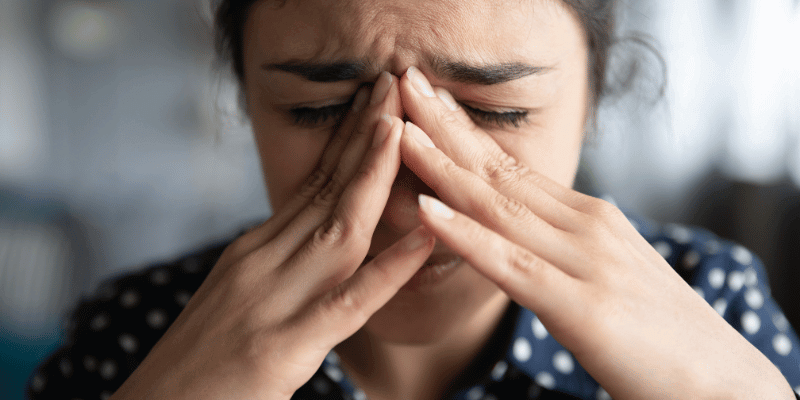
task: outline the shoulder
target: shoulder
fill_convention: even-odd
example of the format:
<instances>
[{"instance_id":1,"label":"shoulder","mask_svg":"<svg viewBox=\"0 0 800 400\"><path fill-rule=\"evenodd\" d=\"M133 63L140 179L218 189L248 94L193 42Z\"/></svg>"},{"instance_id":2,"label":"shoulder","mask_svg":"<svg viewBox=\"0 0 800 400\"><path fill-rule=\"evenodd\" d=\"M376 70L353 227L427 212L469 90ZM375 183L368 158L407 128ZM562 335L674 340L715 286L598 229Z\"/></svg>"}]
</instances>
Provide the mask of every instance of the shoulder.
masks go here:
<instances>
[{"instance_id":1,"label":"shoulder","mask_svg":"<svg viewBox=\"0 0 800 400\"><path fill-rule=\"evenodd\" d=\"M757 287L768 290L768 279L762 263L751 251L736 243L719 237L705 229L686 225L670 223L660 223L641 217L628 215L629 220L639 232L665 259L701 296L708 299L710 294L725 290L739 292L745 289Z\"/></svg>"},{"instance_id":2,"label":"shoulder","mask_svg":"<svg viewBox=\"0 0 800 400\"><path fill-rule=\"evenodd\" d=\"M117 389L139 364L175 319L200 285L232 239L205 246L165 262L156 263L135 272L111 278L102 283L93 295L83 298L75 308L67 322L62 346L41 364L28 383L28 398L106 398Z\"/></svg>"},{"instance_id":3,"label":"shoulder","mask_svg":"<svg viewBox=\"0 0 800 400\"><path fill-rule=\"evenodd\" d=\"M760 259L746 248L736 243L722 239L703 229L673 224L659 224L640 218L630 218L640 232L701 297L736 330L780 369L795 390L800 390L800 341L780 307L772 297L768 277Z\"/></svg>"}]
</instances>

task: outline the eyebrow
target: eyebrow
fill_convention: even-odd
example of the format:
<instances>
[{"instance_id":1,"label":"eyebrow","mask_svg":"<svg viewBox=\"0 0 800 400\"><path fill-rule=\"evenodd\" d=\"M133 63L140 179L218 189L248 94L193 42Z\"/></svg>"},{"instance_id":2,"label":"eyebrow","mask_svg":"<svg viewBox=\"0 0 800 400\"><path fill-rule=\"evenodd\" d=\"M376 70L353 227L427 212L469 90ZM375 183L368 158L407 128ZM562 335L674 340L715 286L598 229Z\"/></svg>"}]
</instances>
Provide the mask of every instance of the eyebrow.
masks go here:
<instances>
[{"instance_id":1,"label":"eyebrow","mask_svg":"<svg viewBox=\"0 0 800 400\"><path fill-rule=\"evenodd\" d=\"M493 85L518 79L526 76L543 74L551 69L551 67L539 66L518 62L513 62L490 64L470 64L460 61L449 60L439 57L434 57L430 63L436 76L448 81L482 85ZM261 69L268 70L278 70L299 75L310 81L317 82L334 82L352 80L364 78L369 69L368 62L355 60L326 63L294 61L286 63L264 64Z\"/></svg>"},{"instance_id":2,"label":"eyebrow","mask_svg":"<svg viewBox=\"0 0 800 400\"><path fill-rule=\"evenodd\" d=\"M516 62L476 65L458 61L447 60L440 58L434 58L431 63L435 74L445 79L456 82L485 85L492 85L506 82L528 76L542 74L550 70L550 67L531 65L526 63Z\"/></svg>"},{"instance_id":3,"label":"eyebrow","mask_svg":"<svg viewBox=\"0 0 800 400\"><path fill-rule=\"evenodd\" d=\"M352 80L362 78L365 74L368 68L366 62L356 61L343 61L331 63L299 62L294 61L292 62L277 64L266 64L261 67L265 70L278 70L299 75L310 81L317 82L334 82Z\"/></svg>"}]
</instances>

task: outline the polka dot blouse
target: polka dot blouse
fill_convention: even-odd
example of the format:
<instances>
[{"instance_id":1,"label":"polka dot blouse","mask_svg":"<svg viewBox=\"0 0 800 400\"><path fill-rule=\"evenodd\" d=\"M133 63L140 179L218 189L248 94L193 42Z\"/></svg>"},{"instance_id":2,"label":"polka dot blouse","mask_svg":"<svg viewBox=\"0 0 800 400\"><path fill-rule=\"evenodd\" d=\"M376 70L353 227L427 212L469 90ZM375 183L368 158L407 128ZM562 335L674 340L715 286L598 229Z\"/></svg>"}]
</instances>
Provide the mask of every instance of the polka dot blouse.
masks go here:
<instances>
[{"instance_id":1,"label":"polka dot blouse","mask_svg":"<svg viewBox=\"0 0 800 400\"><path fill-rule=\"evenodd\" d=\"M190 254L169 263L157 265L138 273L113 280L103 284L94 297L81 302L70 319L64 344L42 364L28 382L28 395L34 399L106 399L125 381L178 315L209 272L228 243L221 243ZM800 342L776 303L771 298L766 276L760 261L744 248L717 238L706 231L673 225L660 226L642 219L631 219L638 230L675 269L717 312L775 364L781 370L796 392L800 392ZM549 335L547 330L534 313L512 303L489 342L458 379L452 383L446 399L469 400L524 399L586 399L607 400L611 398L577 362L570 353ZM336 353L331 351L313 377L295 393L293 399L366 399L365 394L349 380L339 365Z\"/></svg>"}]
</instances>

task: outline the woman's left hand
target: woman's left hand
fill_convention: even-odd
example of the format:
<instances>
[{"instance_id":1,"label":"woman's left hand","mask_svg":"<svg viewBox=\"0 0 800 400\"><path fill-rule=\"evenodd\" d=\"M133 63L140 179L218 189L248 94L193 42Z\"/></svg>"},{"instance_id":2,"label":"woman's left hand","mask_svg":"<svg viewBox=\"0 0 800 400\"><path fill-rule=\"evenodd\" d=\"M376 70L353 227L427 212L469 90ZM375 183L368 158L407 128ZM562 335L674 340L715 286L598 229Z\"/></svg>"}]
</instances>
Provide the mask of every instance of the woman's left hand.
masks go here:
<instances>
[{"instance_id":1,"label":"woman's left hand","mask_svg":"<svg viewBox=\"0 0 800 400\"><path fill-rule=\"evenodd\" d=\"M490 136L481 130L441 87L433 91L417 91L406 73L400 84L403 104L409 119L401 142L402 160L451 207L434 199L421 196L420 219L434 234L520 305L533 311L556 340L561 342L614 399L794 399L793 392L777 368L715 312L639 234L622 213L610 203L571 190L528 168L504 151ZM425 79L417 69L414 74Z\"/></svg>"}]
</instances>

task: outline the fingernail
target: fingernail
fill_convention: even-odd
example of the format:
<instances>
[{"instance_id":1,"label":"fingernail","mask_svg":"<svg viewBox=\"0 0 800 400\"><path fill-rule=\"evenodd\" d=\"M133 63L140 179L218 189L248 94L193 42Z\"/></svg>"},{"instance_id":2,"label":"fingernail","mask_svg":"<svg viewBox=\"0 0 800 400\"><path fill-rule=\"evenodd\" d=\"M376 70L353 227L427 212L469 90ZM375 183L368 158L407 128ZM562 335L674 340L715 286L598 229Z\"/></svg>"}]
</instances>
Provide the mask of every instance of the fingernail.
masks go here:
<instances>
[{"instance_id":1,"label":"fingernail","mask_svg":"<svg viewBox=\"0 0 800 400\"><path fill-rule=\"evenodd\" d=\"M418 249L427 243L430 237L428 231L423 227L419 227L408 236L405 241L404 246L404 250L408 252Z\"/></svg>"},{"instance_id":2,"label":"fingernail","mask_svg":"<svg viewBox=\"0 0 800 400\"><path fill-rule=\"evenodd\" d=\"M450 93L446 89L442 88L437 88L435 91L437 95L440 99L446 106L446 107L452 111L456 111L459 107L457 103Z\"/></svg>"},{"instance_id":3,"label":"fingernail","mask_svg":"<svg viewBox=\"0 0 800 400\"><path fill-rule=\"evenodd\" d=\"M417 68L412 66L407 69L407 74L413 85L416 90L426 97L432 98L436 96L430 84L423 74Z\"/></svg>"},{"instance_id":4,"label":"fingernail","mask_svg":"<svg viewBox=\"0 0 800 400\"><path fill-rule=\"evenodd\" d=\"M453 219L455 215L454 211L449 207L437 199L423 194L421 194L417 197L421 206L432 214L438 217L449 220Z\"/></svg>"},{"instance_id":5,"label":"fingernail","mask_svg":"<svg viewBox=\"0 0 800 400\"><path fill-rule=\"evenodd\" d=\"M382 102L385 98L393 81L393 78L389 72L383 71L380 75L373 88L370 101L370 105L376 105Z\"/></svg>"},{"instance_id":6,"label":"fingernail","mask_svg":"<svg viewBox=\"0 0 800 400\"><path fill-rule=\"evenodd\" d=\"M428 135L424 133L421 129L409 121L405 122L405 127L404 131L407 133L413 138L420 144L426 147L431 148L435 148L434 144Z\"/></svg>"},{"instance_id":7,"label":"fingernail","mask_svg":"<svg viewBox=\"0 0 800 400\"><path fill-rule=\"evenodd\" d=\"M374 136L372 146L373 148L378 147L385 141L388 136L390 131L393 126L394 121L389 114L383 114L378 122Z\"/></svg>"},{"instance_id":8,"label":"fingernail","mask_svg":"<svg viewBox=\"0 0 800 400\"><path fill-rule=\"evenodd\" d=\"M352 108L353 111L357 112L362 110L368 98L368 88L361 88L357 93L353 101Z\"/></svg>"}]
</instances>

